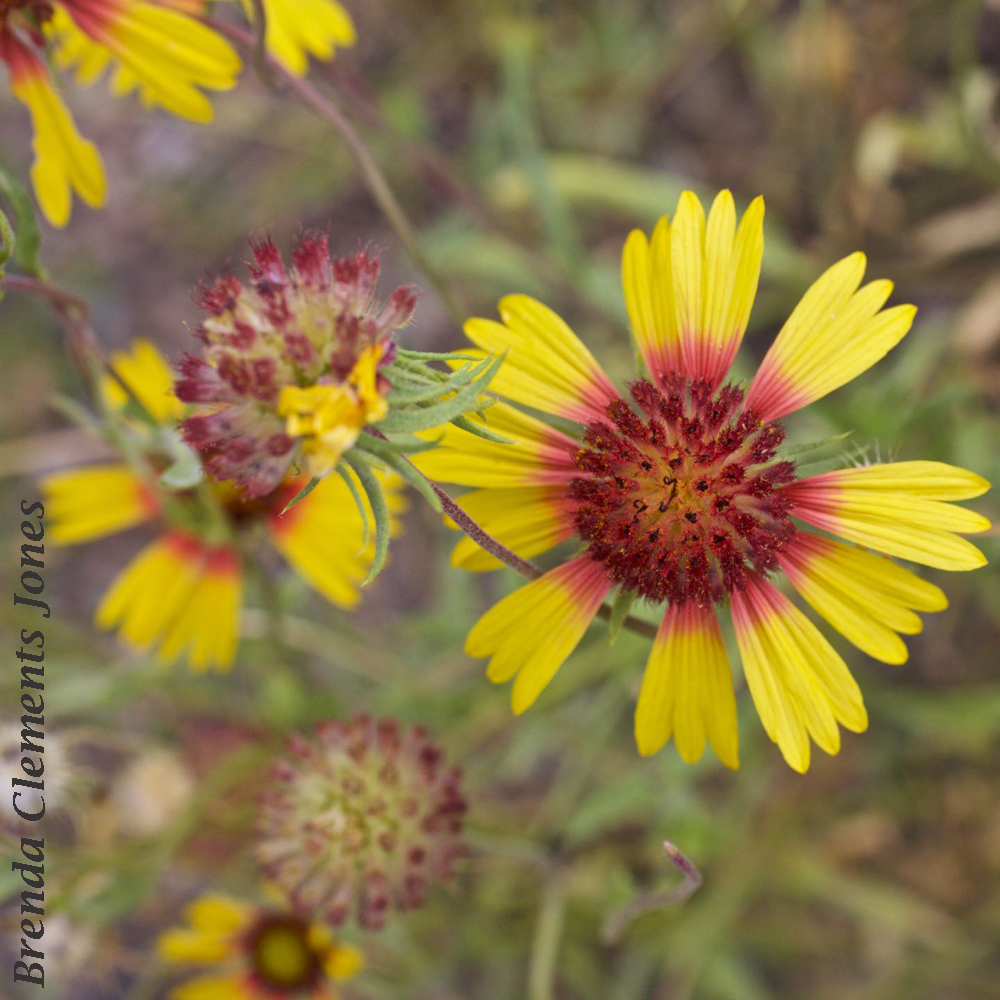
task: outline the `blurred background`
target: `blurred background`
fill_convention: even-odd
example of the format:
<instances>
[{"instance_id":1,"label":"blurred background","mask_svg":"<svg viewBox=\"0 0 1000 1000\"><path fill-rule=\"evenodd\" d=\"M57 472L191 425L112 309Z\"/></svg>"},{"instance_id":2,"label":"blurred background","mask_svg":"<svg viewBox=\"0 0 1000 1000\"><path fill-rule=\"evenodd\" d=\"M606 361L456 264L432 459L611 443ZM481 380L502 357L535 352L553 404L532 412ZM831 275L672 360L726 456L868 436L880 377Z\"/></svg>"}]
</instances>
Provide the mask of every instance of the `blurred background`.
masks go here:
<instances>
[{"instance_id":1,"label":"blurred background","mask_svg":"<svg viewBox=\"0 0 1000 1000\"><path fill-rule=\"evenodd\" d=\"M641 1000L840 1000L986 1000L1000 995L1000 677L1000 544L996 532L979 540L994 565L969 575L926 572L949 593L950 609L928 617L904 667L880 665L834 637L865 692L871 728L800 777L784 765L740 690L742 769L730 773L710 755L687 767L671 745L651 760L636 755L631 718L649 642L626 632L609 648L605 626L595 627L536 707L519 719L462 648L465 632L488 602L518 583L512 572L471 577L447 567L453 537L416 497L387 567L354 615L333 610L291 574L281 580L289 616L281 654L265 641L260 597L250 591L240 658L231 676L201 678L139 658L90 625L97 596L148 536L145 529L73 549L46 551L46 714L52 856L46 939L50 993L76 1000L163 997L168 975L150 959L151 942L206 887L246 895L257 884L249 838L263 769L289 733L361 709L421 722L466 773L470 854L456 879L421 910L364 939L369 970L344 988L346 1000ZM994 0L677 0L669 3L634 0L348 0L360 44L311 72L357 124L468 315L493 315L500 294L527 291L559 310L619 381L633 365L618 274L621 245L632 226L649 229L688 185L706 196L730 186L741 211L758 192L767 200L765 273L737 373L746 377L807 285L831 262L858 248L869 254L869 276L895 279L894 301L919 304L915 328L885 362L787 423L794 440L844 433L871 457L951 461L1000 482L1000 4ZM97 87L67 95L81 128L103 151L111 192L104 212L77 205L68 229L44 232L44 260L58 282L91 302L96 330L107 350L147 336L173 358L190 345L194 285L228 267L241 274L248 234L270 232L284 249L305 228L327 231L335 251L380 247L387 286L412 281L423 290L405 346L436 351L461 346L461 334L380 215L339 137L301 106L267 91L249 70L206 128L148 112ZM51 406L54 394L81 395L58 325L41 304L10 293L1 304L3 551L14 551L18 499L37 496L37 476L104 454ZM600 936L606 918L639 894L669 889L680 880L662 852L669 838L704 872L705 884L688 902L638 917L613 944ZM30 143L25 113L0 94L2 159L26 177ZM13 669L0 678L5 705L16 705ZM974 505L996 522L1000 512L995 492ZM18 875L0 873L2 895L20 891ZM8 602L0 613L12 640L16 618Z\"/></svg>"}]
</instances>

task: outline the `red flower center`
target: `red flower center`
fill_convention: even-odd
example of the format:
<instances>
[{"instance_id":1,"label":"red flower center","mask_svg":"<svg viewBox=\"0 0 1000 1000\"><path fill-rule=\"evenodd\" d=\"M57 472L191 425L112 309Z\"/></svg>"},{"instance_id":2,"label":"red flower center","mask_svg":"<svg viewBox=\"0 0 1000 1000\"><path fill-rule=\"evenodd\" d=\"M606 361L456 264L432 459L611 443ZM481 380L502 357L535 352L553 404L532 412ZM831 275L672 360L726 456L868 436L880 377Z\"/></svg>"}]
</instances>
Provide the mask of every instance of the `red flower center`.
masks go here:
<instances>
[{"instance_id":1,"label":"red flower center","mask_svg":"<svg viewBox=\"0 0 1000 1000\"><path fill-rule=\"evenodd\" d=\"M773 460L786 432L779 423L764 424L753 410L739 411L744 394L736 386L726 385L714 396L706 382L672 374L661 379L662 389L643 379L630 385L632 397L647 417L643 419L622 399L608 405L608 420L589 423L575 464L585 475L571 481L571 495L578 504L573 521L592 558L604 564L612 579L649 600L679 604L692 599L699 607L722 600L728 592L744 588L749 567L765 573L777 567L775 554L796 532L788 514L792 504L776 487L796 478L793 463Z\"/></svg>"}]
</instances>

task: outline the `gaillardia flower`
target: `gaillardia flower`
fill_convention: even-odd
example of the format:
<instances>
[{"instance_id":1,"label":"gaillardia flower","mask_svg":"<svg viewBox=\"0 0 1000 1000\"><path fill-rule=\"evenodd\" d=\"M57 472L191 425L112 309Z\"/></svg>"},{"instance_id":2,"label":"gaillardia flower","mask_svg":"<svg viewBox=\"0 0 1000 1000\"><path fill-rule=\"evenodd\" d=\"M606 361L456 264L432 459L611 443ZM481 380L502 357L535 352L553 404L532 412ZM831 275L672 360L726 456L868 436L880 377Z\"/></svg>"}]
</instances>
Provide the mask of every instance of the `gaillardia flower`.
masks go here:
<instances>
[{"instance_id":1,"label":"gaillardia flower","mask_svg":"<svg viewBox=\"0 0 1000 1000\"><path fill-rule=\"evenodd\" d=\"M81 137L52 82L44 57L49 52L58 68L76 68L79 83L91 84L111 66L111 89L117 96L137 90L144 104L158 106L190 120L205 122L212 118L212 105L202 90L226 90L233 86L241 65L235 50L220 35L182 11L151 0L0 0L0 59L7 65L13 95L30 110L34 129L34 161L30 172L38 203L51 224L62 227L69 221L73 191L94 208L104 203L106 181L100 157L94 145Z\"/></svg>"},{"instance_id":2,"label":"gaillardia flower","mask_svg":"<svg viewBox=\"0 0 1000 1000\"><path fill-rule=\"evenodd\" d=\"M128 351L111 358L112 368L157 424L162 443L148 455L153 474L146 476L124 463L101 464L49 475L41 485L53 539L58 544L79 544L151 521L162 530L119 574L99 603L95 616L99 628L117 628L121 637L139 649L154 649L163 662L185 656L193 670L224 669L232 663L239 637L245 551L255 535L263 535L312 586L334 604L350 609L359 599L359 586L373 563L374 542L365 543L365 527L349 485L338 475L325 480L283 514L283 509L307 482L304 476L289 475L270 495L248 500L238 488L215 484L208 489L169 488L154 476L168 464L168 443L184 408L171 391L172 373L154 345L140 340ZM382 482L391 514L400 513L404 503L396 479L387 476ZM108 377L101 390L111 406L124 406L128 400L123 386Z\"/></svg>"},{"instance_id":3,"label":"gaillardia flower","mask_svg":"<svg viewBox=\"0 0 1000 1000\"><path fill-rule=\"evenodd\" d=\"M313 741L296 736L288 743L288 756L273 764L271 780L263 796L258 827L257 858L276 886L283 890L297 912L340 926L353 916L364 929L382 928L390 907L404 912L423 905L430 884L447 880L462 849L461 834L466 803L461 793L461 769L444 765L442 755L420 726L402 730L396 720L358 715L348 722L330 721L317 725Z\"/></svg>"},{"instance_id":4,"label":"gaillardia flower","mask_svg":"<svg viewBox=\"0 0 1000 1000\"><path fill-rule=\"evenodd\" d=\"M220 895L205 895L188 906L185 926L162 933L156 945L160 958L170 963L204 967L205 972L174 988L169 995L174 1000L336 1000L340 995L335 983L354 977L363 968L363 956L356 948L339 943L327 927L307 921L281 907L257 904Z\"/></svg>"},{"instance_id":5,"label":"gaillardia flower","mask_svg":"<svg viewBox=\"0 0 1000 1000\"><path fill-rule=\"evenodd\" d=\"M470 655L490 657L487 676L497 684L513 679L512 708L519 714L531 705L578 643L612 587L666 606L641 687L634 724L640 753L656 753L672 735L684 760L697 760L707 739L724 764L738 766L736 701L716 609L729 608L748 686L766 731L795 770L808 769L811 739L829 754L840 748L839 724L857 733L868 725L861 693L843 661L817 627L771 581L779 569L817 614L859 648L884 662L901 663L908 655L899 635L921 631L918 614L947 607L943 591L876 552L947 570L972 570L986 560L961 534L987 529L984 517L950 502L980 496L989 484L971 472L937 462L906 461L847 468L802 478L779 450L786 434L779 421L866 371L902 339L913 321L914 306L883 307L893 287L883 279L861 286L866 260L859 252L836 263L816 281L784 324L747 391L724 380L747 326L763 250L763 202L755 199L738 225L732 196L722 191L706 219L700 201L690 191L681 196L673 221L661 218L650 239L634 230L625 243L621 273L632 331L649 375L630 384L631 404L622 398L586 347L557 315L534 299L515 294L500 301L501 322L471 318L465 332L481 349L509 352L491 387L503 397L582 426L569 434L500 402L486 414L491 429L519 443L513 447L484 441L448 426L440 447L415 459L433 477L480 488L462 498L462 505L490 534L525 558L574 538L581 552L500 601L472 629L465 648ZM452 560L473 570L496 568L498 562L465 539Z\"/></svg>"},{"instance_id":6,"label":"gaillardia flower","mask_svg":"<svg viewBox=\"0 0 1000 1000\"><path fill-rule=\"evenodd\" d=\"M410 321L416 301L411 288L399 287L381 304L375 298L380 263L364 251L331 261L325 236L306 236L294 252L290 270L270 239L254 245L249 286L228 275L201 290L200 303L208 315L195 332L205 346L205 358L186 355L175 391L182 401L208 406L182 423L185 440L204 455L207 469L217 480L232 480L244 488L247 498L261 497L276 488L294 462L304 464L313 477L327 476L357 439L363 427L384 417L389 409L385 397L391 387L381 371L395 359L394 331Z\"/></svg>"}]
</instances>

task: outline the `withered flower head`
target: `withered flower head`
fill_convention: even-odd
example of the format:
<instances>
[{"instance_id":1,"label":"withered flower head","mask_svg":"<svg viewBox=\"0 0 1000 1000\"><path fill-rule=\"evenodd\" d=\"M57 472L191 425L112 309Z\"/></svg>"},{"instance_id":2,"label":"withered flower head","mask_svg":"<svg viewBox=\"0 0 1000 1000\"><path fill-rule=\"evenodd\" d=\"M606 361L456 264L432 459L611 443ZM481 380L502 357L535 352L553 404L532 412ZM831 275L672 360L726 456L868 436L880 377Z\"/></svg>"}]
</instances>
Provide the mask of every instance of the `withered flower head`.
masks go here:
<instances>
[{"instance_id":1,"label":"withered flower head","mask_svg":"<svg viewBox=\"0 0 1000 1000\"><path fill-rule=\"evenodd\" d=\"M380 263L366 251L331 260L325 236L308 235L301 240L287 269L272 240L252 244L253 259L248 265L251 277L247 286L229 274L200 289L199 303L208 315L194 332L204 344L204 357L185 355L175 389L180 400L206 407L183 422L184 438L205 457L207 470L218 480L232 480L244 487L247 498L260 497L274 490L293 463L305 465L311 475L322 477L331 472L367 424L377 422L389 412L385 397L391 387L381 372L395 358L393 332L410 321L416 302L412 289L400 286L382 303L375 296Z\"/></svg>"},{"instance_id":2,"label":"withered flower head","mask_svg":"<svg viewBox=\"0 0 1000 1000\"><path fill-rule=\"evenodd\" d=\"M271 880L284 891L297 913L341 926L353 916L364 929L381 929L390 909L405 911L423 906L430 884L447 880L462 849L461 834L466 804L460 790L462 770L444 765L442 755L419 726L403 730L393 718L374 720L360 713L348 722L330 721L317 725L314 740L295 736L288 745L288 756L273 764L271 780L264 794L258 830L257 856Z\"/></svg>"}]
</instances>

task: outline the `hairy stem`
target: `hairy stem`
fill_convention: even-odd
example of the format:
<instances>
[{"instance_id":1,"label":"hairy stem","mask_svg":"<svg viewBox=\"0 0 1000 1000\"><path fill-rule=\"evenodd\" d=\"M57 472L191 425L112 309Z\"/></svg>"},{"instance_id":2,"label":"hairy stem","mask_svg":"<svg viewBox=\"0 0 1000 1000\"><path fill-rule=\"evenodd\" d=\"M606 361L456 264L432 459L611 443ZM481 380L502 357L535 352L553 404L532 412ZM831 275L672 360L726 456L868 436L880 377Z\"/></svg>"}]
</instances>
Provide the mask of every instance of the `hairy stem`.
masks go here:
<instances>
[{"instance_id":1,"label":"hairy stem","mask_svg":"<svg viewBox=\"0 0 1000 1000\"><path fill-rule=\"evenodd\" d=\"M395 232L412 262L433 287L452 320L460 326L467 315L446 280L429 259L412 224L371 152L353 125L336 103L324 94L307 79L296 76L265 52L264 60L272 79L263 81L276 91L275 80L287 88L306 106L326 121L338 132L357 162L370 194ZM206 19L210 25L252 53L255 47L255 35L240 26L214 19Z\"/></svg>"}]
</instances>

